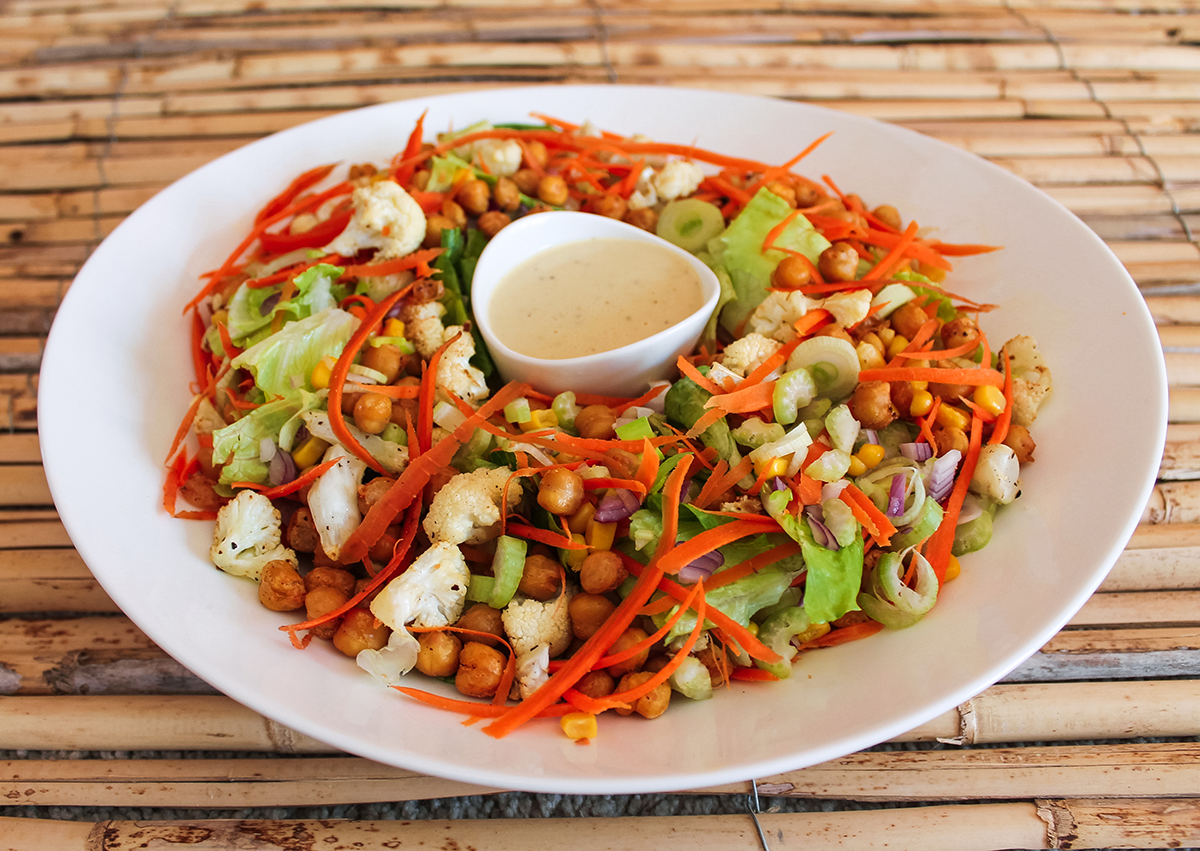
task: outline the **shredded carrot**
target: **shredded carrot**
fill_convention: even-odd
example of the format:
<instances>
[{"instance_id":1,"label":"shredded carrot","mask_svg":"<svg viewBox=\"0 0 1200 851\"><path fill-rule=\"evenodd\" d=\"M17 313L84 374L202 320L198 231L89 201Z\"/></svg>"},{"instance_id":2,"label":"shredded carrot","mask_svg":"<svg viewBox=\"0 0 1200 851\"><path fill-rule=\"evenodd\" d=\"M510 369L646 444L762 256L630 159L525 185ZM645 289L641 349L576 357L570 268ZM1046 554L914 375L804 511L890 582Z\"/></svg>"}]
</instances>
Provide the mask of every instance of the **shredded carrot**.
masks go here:
<instances>
[{"instance_id":1,"label":"shredded carrot","mask_svg":"<svg viewBox=\"0 0 1200 851\"><path fill-rule=\"evenodd\" d=\"M729 679L734 680L753 682L771 682L780 681L780 678L766 670L754 667L734 667L729 674Z\"/></svg>"},{"instance_id":2,"label":"shredded carrot","mask_svg":"<svg viewBox=\"0 0 1200 851\"><path fill-rule=\"evenodd\" d=\"M776 381L772 380L768 382L763 382L711 397L705 403L705 408L722 410L727 413L746 413L758 411L769 408L773 405L773 397Z\"/></svg>"},{"instance_id":3,"label":"shredded carrot","mask_svg":"<svg viewBox=\"0 0 1200 851\"><path fill-rule=\"evenodd\" d=\"M802 652L808 650L836 646L869 637L879 632L884 628L882 624L870 620L833 630L817 638L799 645L797 649Z\"/></svg>"},{"instance_id":4,"label":"shredded carrot","mask_svg":"<svg viewBox=\"0 0 1200 851\"><path fill-rule=\"evenodd\" d=\"M506 526L508 534L563 549L574 550L587 550L587 545L578 543L570 538L547 530L521 523L511 523Z\"/></svg>"},{"instance_id":5,"label":"shredded carrot","mask_svg":"<svg viewBox=\"0 0 1200 851\"><path fill-rule=\"evenodd\" d=\"M904 253L912 243L916 236L918 229L917 221L912 220L896 243L892 246L887 255L863 276L862 280L874 280L885 278L887 273L902 259Z\"/></svg>"},{"instance_id":6,"label":"shredded carrot","mask_svg":"<svg viewBox=\"0 0 1200 851\"><path fill-rule=\"evenodd\" d=\"M619 416L631 408L636 407L643 407L663 393L667 389L668 385L664 384L660 384L651 388L641 396L615 405L610 405ZM582 401L580 395L577 394L577 402Z\"/></svg>"},{"instance_id":7,"label":"shredded carrot","mask_svg":"<svg viewBox=\"0 0 1200 851\"><path fill-rule=\"evenodd\" d=\"M822 308L818 308L808 311L799 319L795 321L794 326L799 336L803 338L810 335L822 326L832 321L832 315L826 310Z\"/></svg>"},{"instance_id":8,"label":"shredded carrot","mask_svg":"<svg viewBox=\"0 0 1200 851\"><path fill-rule=\"evenodd\" d=\"M940 584L944 582L960 513L964 501L979 458L982 440L982 422L977 416L973 416L968 448L949 498L946 504L942 521L928 541L925 554L936 575Z\"/></svg>"},{"instance_id":9,"label":"shredded carrot","mask_svg":"<svg viewBox=\"0 0 1200 851\"><path fill-rule=\"evenodd\" d=\"M269 201L257 214L254 220L255 224L260 223L288 207L300 193L322 181L331 173L336 165L332 164L312 169L301 174L281 193Z\"/></svg>"},{"instance_id":10,"label":"shredded carrot","mask_svg":"<svg viewBox=\"0 0 1200 851\"><path fill-rule=\"evenodd\" d=\"M263 491L263 495L271 499L275 499L290 494L299 490L322 475L334 466L341 459L333 458L309 469L291 482Z\"/></svg>"},{"instance_id":11,"label":"shredded carrot","mask_svg":"<svg viewBox=\"0 0 1200 851\"><path fill-rule=\"evenodd\" d=\"M423 452L428 451L432 444L433 413L435 401L436 379L439 364L444 352L460 338L464 332L460 330L454 337L444 342L431 356L427 365L423 367L419 388L418 399L417 432L419 448Z\"/></svg>"},{"instance_id":12,"label":"shredded carrot","mask_svg":"<svg viewBox=\"0 0 1200 851\"><path fill-rule=\"evenodd\" d=\"M768 232L762 244L761 250L763 254L772 249L776 240L781 236L786 229L800 214L800 210L794 209Z\"/></svg>"},{"instance_id":13,"label":"shredded carrot","mask_svg":"<svg viewBox=\"0 0 1200 851\"><path fill-rule=\"evenodd\" d=\"M456 712L470 716L488 718L499 718L512 709L509 707L451 698L422 690L404 686L392 686L395 690L418 701L437 708ZM565 703L547 706L532 717L560 717L574 711L574 706Z\"/></svg>"},{"instance_id":14,"label":"shredded carrot","mask_svg":"<svg viewBox=\"0 0 1200 851\"><path fill-rule=\"evenodd\" d=\"M800 545L792 541L779 545L729 568L716 572L708 581L707 588L710 592L727 584L738 581L784 559L800 553Z\"/></svg>"},{"instance_id":15,"label":"shredded carrot","mask_svg":"<svg viewBox=\"0 0 1200 851\"><path fill-rule=\"evenodd\" d=\"M953 267L941 254L920 240L913 240L904 251L905 256L918 260L922 263L947 271L952 271ZM867 233L859 236L862 242L869 245L874 245L890 249L899 243L904 237L900 234L872 229L868 229Z\"/></svg>"},{"instance_id":16,"label":"shredded carrot","mask_svg":"<svg viewBox=\"0 0 1200 851\"><path fill-rule=\"evenodd\" d=\"M612 477L598 477L585 479L583 485L585 490L613 489L612 488L628 490L644 496L649 491L649 487L637 479L635 474L634 478L627 479ZM649 454L654 454L652 448ZM654 480L651 479L651 486Z\"/></svg>"},{"instance_id":17,"label":"shredded carrot","mask_svg":"<svg viewBox=\"0 0 1200 851\"><path fill-rule=\"evenodd\" d=\"M694 423L692 427L685 433L688 438L695 438L701 436L710 427L725 418L727 412L721 408L717 407L713 407L707 409Z\"/></svg>"},{"instance_id":18,"label":"shredded carrot","mask_svg":"<svg viewBox=\"0 0 1200 851\"><path fill-rule=\"evenodd\" d=\"M657 452L647 439L643 439L642 459L633 478L645 488L644 493L648 493L658 475L660 467L660 460Z\"/></svg>"},{"instance_id":19,"label":"shredded carrot","mask_svg":"<svg viewBox=\"0 0 1200 851\"><path fill-rule=\"evenodd\" d=\"M671 553L675 548L683 484L686 479L694 456L684 455L668 476L663 489L662 530L657 548L651 562L657 568Z\"/></svg>"},{"instance_id":20,"label":"shredded carrot","mask_svg":"<svg viewBox=\"0 0 1200 851\"><path fill-rule=\"evenodd\" d=\"M719 548L742 538L765 532L764 523L745 520L736 520L702 532L685 542L674 547L665 555L657 556L660 568L668 575L676 574L682 568L698 558ZM664 539L666 525L664 516Z\"/></svg>"},{"instance_id":21,"label":"shredded carrot","mask_svg":"<svg viewBox=\"0 0 1200 851\"><path fill-rule=\"evenodd\" d=\"M999 444L1005 441L1010 427L1013 407L1013 383L1011 367L1011 362L1006 351L1002 350L1001 355L1004 361L1004 385L1003 389L1005 401L1005 408L997 418L992 434L989 440L989 444Z\"/></svg>"},{"instance_id":22,"label":"shredded carrot","mask_svg":"<svg viewBox=\"0 0 1200 851\"><path fill-rule=\"evenodd\" d=\"M427 249L422 249L400 258L377 263L345 266L343 274L348 277L375 277L388 275L415 268L425 266L444 252L444 248L436 247ZM422 276L430 274L426 271Z\"/></svg>"},{"instance_id":23,"label":"shredded carrot","mask_svg":"<svg viewBox=\"0 0 1200 851\"><path fill-rule=\"evenodd\" d=\"M429 110L425 110L419 117L411 133L401 154L394 158L391 170L391 178L402 187L406 187L411 179L416 166L410 163L404 164L409 159L420 152L423 139L423 122Z\"/></svg>"},{"instance_id":24,"label":"shredded carrot","mask_svg":"<svg viewBox=\"0 0 1200 851\"><path fill-rule=\"evenodd\" d=\"M1001 246L995 246L972 244L948 244L937 241L927 243L931 249L944 256L967 256L993 252L999 250Z\"/></svg>"},{"instance_id":25,"label":"shredded carrot","mask_svg":"<svg viewBox=\"0 0 1200 851\"><path fill-rule=\"evenodd\" d=\"M935 350L923 352L906 350L897 354L895 358L906 359L943 360L963 356L973 352L982 345L986 345L986 337L981 331L978 336L967 342L951 349Z\"/></svg>"},{"instance_id":26,"label":"shredded carrot","mask_svg":"<svg viewBox=\"0 0 1200 851\"><path fill-rule=\"evenodd\" d=\"M839 497L851 510L859 521L882 546L886 546L897 531L889 518L860 490L854 484L850 483L840 492Z\"/></svg>"},{"instance_id":27,"label":"shredded carrot","mask_svg":"<svg viewBox=\"0 0 1200 851\"><path fill-rule=\"evenodd\" d=\"M884 367L859 371L859 382L878 381L924 381L948 384L956 384L974 386L986 385L999 387L1003 386L1003 376L991 368L969 369L927 367L925 368L899 367Z\"/></svg>"},{"instance_id":28,"label":"shredded carrot","mask_svg":"<svg viewBox=\"0 0 1200 851\"><path fill-rule=\"evenodd\" d=\"M794 490L799 501L803 505L814 505L821 503L822 484L821 482L802 472L798 475Z\"/></svg>"},{"instance_id":29,"label":"shredded carrot","mask_svg":"<svg viewBox=\"0 0 1200 851\"><path fill-rule=\"evenodd\" d=\"M673 615L668 618L662 627L652 634L621 651L604 656L595 663L593 670L603 669L635 657L644 650L647 650L660 640L664 638L695 602L697 596L704 591L702 584L698 582L694 585L688 597Z\"/></svg>"},{"instance_id":30,"label":"shredded carrot","mask_svg":"<svg viewBox=\"0 0 1200 851\"><path fill-rule=\"evenodd\" d=\"M735 484L751 472L753 468L749 457L743 459L731 469L726 461L722 460L718 462L712 473L702 487L700 492L692 504L697 508L706 508L715 499L726 492Z\"/></svg>"},{"instance_id":31,"label":"shredded carrot","mask_svg":"<svg viewBox=\"0 0 1200 851\"><path fill-rule=\"evenodd\" d=\"M932 431L932 425L936 419L937 413L940 408L942 401L941 397L937 395L934 399L932 407L926 416L918 419L920 432L920 436L925 439L929 446L933 448L935 455L937 452L937 444Z\"/></svg>"},{"instance_id":32,"label":"shredded carrot","mask_svg":"<svg viewBox=\"0 0 1200 851\"><path fill-rule=\"evenodd\" d=\"M681 373L703 389L714 395L720 394L724 392L717 384L707 377L700 373L693 364L681 355L677 361L677 366Z\"/></svg>"}]
</instances>

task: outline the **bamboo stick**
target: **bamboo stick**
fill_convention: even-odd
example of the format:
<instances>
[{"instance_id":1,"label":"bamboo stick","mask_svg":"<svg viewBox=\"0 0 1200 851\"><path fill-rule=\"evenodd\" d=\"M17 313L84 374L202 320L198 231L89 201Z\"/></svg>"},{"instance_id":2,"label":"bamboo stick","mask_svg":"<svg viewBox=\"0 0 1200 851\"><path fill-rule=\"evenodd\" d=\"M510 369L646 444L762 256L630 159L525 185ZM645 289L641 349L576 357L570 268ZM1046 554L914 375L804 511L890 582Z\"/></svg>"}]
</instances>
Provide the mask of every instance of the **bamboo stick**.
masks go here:
<instances>
[{"instance_id":1,"label":"bamboo stick","mask_svg":"<svg viewBox=\"0 0 1200 851\"><path fill-rule=\"evenodd\" d=\"M117 606L103 590L74 549L34 549L30 550L0 550L0 613L46 612L53 611L81 613L110 613L119 611Z\"/></svg>"},{"instance_id":2,"label":"bamboo stick","mask_svg":"<svg viewBox=\"0 0 1200 851\"><path fill-rule=\"evenodd\" d=\"M1163 590L1200 588L1200 546L1147 550L1125 549L1098 590L1104 592Z\"/></svg>"},{"instance_id":3,"label":"bamboo stick","mask_svg":"<svg viewBox=\"0 0 1200 851\"><path fill-rule=\"evenodd\" d=\"M39 444L37 435L30 433L23 434L15 433L0 434L0 463L8 464L19 463L40 463L41 457Z\"/></svg>"},{"instance_id":4,"label":"bamboo stick","mask_svg":"<svg viewBox=\"0 0 1200 851\"><path fill-rule=\"evenodd\" d=\"M1155 486L1142 518L1142 523L1196 523L1200 518L1200 482L1187 481L1162 482Z\"/></svg>"},{"instance_id":5,"label":"bamboo stick","mask_svg":"<svg viewBox=\"0 0 1200 851\"><path fill-rule=\"evenodd\" d=\"M1196 627L1167 627L1136 629L1066 629L1003 679L1005 683L1119 680L1143 677L1147 678L1200 677L1200 630Z\"/></svg>"},{"instance_id":6,"label":"bamboo stick","mask_svg":"<svg viewBox=\"0 0 1200 851\"><path fill-rule=\"evenodd\" d=\"M1185 422L1192 423L1200 422L1200 387L1171 387L1169 395L1169 407L1168 414L1171 422L1181 423Z\"/></svg>"},{"instance_id":7,"label":"bamboo stick","mask_svg":"<svg viewBox=\"0 0 1200 851\"><path fill-rule=\"evenodd\" d=\"M0 507L16 506L50 505L52 501L45 475L40 464L9 464L4 467L3 481L0 485Z\"/></svg>"},{"instance_id":8,"label":"bamboo stick","mask_svg":"<svg viewBox=\"0 0 1200 851\"><path fill-rule=\"evenodd\" d=\"M1093 595L1081 609L1068 623L1072 627L1084 626L1136 624L1173 624L1188 625L1200 623L1200 591L1148 591L1131 593L1101 593Z\"/></svg>"}]
</instances>

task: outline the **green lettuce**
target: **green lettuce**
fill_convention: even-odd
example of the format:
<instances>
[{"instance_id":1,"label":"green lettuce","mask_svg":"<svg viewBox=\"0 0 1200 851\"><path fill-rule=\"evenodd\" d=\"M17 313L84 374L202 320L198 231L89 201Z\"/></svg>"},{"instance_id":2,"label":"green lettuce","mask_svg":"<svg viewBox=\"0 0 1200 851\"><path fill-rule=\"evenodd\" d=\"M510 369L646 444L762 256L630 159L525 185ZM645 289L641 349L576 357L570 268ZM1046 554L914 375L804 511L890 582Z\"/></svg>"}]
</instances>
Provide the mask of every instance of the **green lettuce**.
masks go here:
<instances>
[{"instance_id":1,"label":"green lettuce","mask_svg":"<svg viewBox=\"0 0 1200 851\"><path fill-rule=\"evenodd\" d=\"M285 424L300 412L304 404L298 392L289 397L264 404L230 425L213 433L213 457L218 462L226 462L221 470L220 483L227 485L240 480L262 484L267 483L268 465L259 459L261 441L264 437L276 440Z\"/></svg>"},{"instance_id":2,"label":"green lettuce","mask_svg":"<svg viewBox=\"0 0 1200 851\"><path fill-rule=\"evenodd\" d=\"M766 188L761 188L724 232L710 241L708 248L716 264L727 270L736 298L722 311L720 323L733 333L767 295L772 272L786 254L774 250L764 253L761 248L770 231L793 211L784 200ZM817 232L803 215L795 218L774 241L775 245L801 252L815 265L821 252L830 246L830 242Z\"/></svg>"},{"instance_id":3,"label":"green lettuce","mask_svg":"<svg viewBox=\"0 0 1200 851\"><path fill-rule=\"evenodd\" d=\"M336 307L329 307L316 314L286 325L278 332L242 352L232 363L233 368L245 368L251 372L258 387L271 396L289 397L296 396L299 389L313 390L309 379L313 368L325 355L339 356L358 325L360 320Z\"/></svg>"},{"instance_id":4,"label":"green lettuce","mask_svg":"<svg viewBox=\"0 0 1200 851\"><path fill-rule=\"evenodd\" d=\"M238 288L228 306L228 328L232 342L241 347L253 346L271 335L270 327L275 313L282 313L285 322L303 319L337 305L340 300L349 294L349 287L335 285L343 272L343 268L327 264L320 264L307 269L292 279L296 291L290 299L278 303L274 309L263 314L262 306L268 299L281 293L282 285L254 288L244 285ZM214 351L220 350L220 339L214 327L209 330L209 342Z\"/></svg>"}]
</instances>

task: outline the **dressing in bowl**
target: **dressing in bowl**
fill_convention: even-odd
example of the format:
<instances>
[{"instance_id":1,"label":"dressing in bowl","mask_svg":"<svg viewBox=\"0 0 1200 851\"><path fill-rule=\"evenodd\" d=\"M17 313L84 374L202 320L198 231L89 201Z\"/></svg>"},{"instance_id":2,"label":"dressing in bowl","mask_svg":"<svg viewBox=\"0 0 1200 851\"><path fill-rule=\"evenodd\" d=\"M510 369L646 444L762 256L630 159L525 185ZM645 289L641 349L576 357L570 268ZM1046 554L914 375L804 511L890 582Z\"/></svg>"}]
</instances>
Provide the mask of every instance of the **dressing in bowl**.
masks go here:
<instances>
[{"instance_id":1,"label":"dressing in bowl","mask_svg":"<svg viewBox=\"0 0 1200 851\"><path fill-rule=\"evenodd\" d=\"M670 376L679 355L692 351L717 303L721 286L712 271L697 258L657 236L622 222L589 213L551 212L522 218L499 233L482 253L474 274L472 297L475 319L504 380L524 380L543 392L577 391L605 395L636 396L651 382Z\"/></svg>"}]
</instances>

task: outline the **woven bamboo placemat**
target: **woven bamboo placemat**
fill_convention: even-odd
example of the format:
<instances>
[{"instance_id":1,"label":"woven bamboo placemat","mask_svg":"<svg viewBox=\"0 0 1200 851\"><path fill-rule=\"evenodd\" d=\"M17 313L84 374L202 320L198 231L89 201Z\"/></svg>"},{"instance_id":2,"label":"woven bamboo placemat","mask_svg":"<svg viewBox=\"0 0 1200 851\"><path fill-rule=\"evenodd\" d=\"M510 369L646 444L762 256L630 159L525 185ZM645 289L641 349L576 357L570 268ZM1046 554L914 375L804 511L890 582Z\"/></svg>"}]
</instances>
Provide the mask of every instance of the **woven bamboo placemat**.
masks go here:
<instances>
[{"instance_id":1,"label":"woven bamboo placemat","mask_svg":"<svg viewBox=\"0 0 1200 851\"><path fill-rule=\"evenodd\" d=\"M566 0L399 2L371 0L8 0L0 10L0 655L0 850L148 848L181 841L195 848L458 847L534 850L562 844L564 816L579 848L690 844L697 848L1005 848L1176 847L1200 844L1200 244L1200 3L1183 0L950 0L774 2ZM555 82L616 82L697 87L801 99L901 124L980 154L1034 183L1080 215L1126 263L1158 321L1171 383L1170 428L1158 485L1137 532L1104 586L1063 632L1004 682L897 742L808 770L758 780L762 835L745 812L750 784L669 795L596 798L496 793L341 756L222 697L162 653L119 613L92 579L57 519L41 467L35 431L38 358L56 306L87 255L124 217L163 186L222 153L266 134L336 111L386 101L494 86Z\"/></svg>"}]
</instances>

